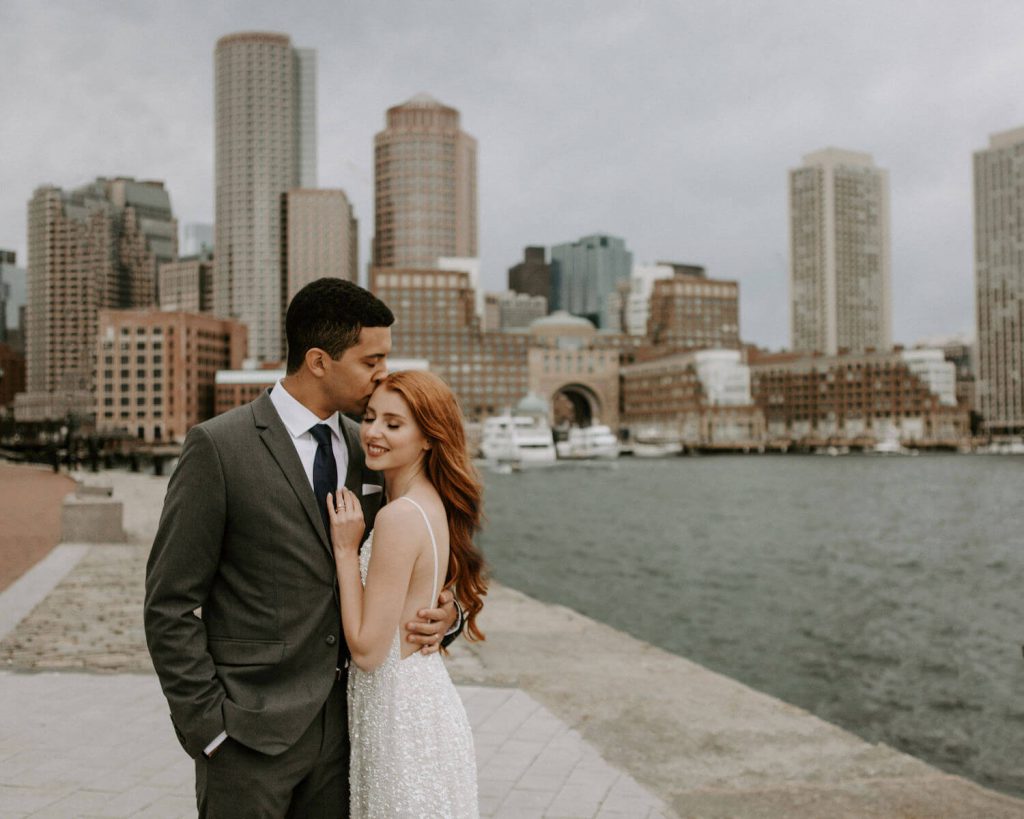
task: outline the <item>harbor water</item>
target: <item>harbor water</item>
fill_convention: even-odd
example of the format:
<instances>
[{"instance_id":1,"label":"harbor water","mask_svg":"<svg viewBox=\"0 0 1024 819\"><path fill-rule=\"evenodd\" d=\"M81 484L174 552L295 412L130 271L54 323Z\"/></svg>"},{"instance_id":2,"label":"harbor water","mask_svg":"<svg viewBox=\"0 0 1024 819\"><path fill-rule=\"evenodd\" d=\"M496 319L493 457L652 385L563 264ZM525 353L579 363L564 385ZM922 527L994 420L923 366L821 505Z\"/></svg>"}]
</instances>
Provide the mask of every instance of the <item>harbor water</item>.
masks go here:
<instances>
[{"instance_id":1,"label":"harbor water","mask_svg":"<svg viewBox=\"0 0 1024 819\"><path fill-rule=\"evenodd\" d=\"M487 526L480 540L496 578L541 600L560 603L808 710L871 741L885 743L989 787L1024 797L1024 457L924 455L916 457L721 456L578 463L500 475L485 469Z\"/></svg>"}]
</instances>

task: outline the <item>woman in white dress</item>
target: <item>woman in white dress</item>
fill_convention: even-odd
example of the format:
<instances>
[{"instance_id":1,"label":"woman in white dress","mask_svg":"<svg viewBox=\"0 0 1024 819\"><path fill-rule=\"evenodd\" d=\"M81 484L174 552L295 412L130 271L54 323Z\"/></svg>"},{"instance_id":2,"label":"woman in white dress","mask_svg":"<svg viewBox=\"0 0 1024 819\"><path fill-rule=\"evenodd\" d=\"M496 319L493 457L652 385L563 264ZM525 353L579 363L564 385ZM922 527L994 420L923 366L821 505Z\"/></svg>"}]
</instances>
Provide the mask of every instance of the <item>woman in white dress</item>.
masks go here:
<instances>
[{"instance_id":1,"label":"woman in white dress","mask_svg":"<svg viewBox=\"0 0 1024 819\"><path fill-rule=\"evenodd\" d=\"M360 429L368 467L383 472L388 503L376 516L375 527L360 549L365 527L357 497L345 488L327 499L340 589L342 623L353 663L348 680L350 760L350 813L352 817L477 817L478 813L475 759L472 736L466 713L439 653L423 654L405 638L401 624L410 622L422 607L435 605L440 588L450 585L464 613L464 630L468 639L484 639L476 623L487 586L482 558L471 538L480 525L481 486L467 453L460 409L453 394L439 377L424 372L404 371L389 375L372 395Z\"/></svg>"}]
</instances>

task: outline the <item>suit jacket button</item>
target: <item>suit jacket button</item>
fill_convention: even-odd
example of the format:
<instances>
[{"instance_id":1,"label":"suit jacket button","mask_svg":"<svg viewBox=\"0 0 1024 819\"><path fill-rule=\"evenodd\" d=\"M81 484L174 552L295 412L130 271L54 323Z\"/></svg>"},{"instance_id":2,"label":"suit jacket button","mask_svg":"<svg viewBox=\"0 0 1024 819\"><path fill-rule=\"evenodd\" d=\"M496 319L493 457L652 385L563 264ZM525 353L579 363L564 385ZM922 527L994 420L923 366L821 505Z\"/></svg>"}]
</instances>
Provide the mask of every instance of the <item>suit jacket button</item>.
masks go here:
<instances>
[{"instance_id":1,"label":"suit jacket button","mask_svg":"<svg viewBox=\"0 0 1024 819\"><path fill-rule=\"evenodd\" d=\"M328 635L326 638L326 643L329 645L334 645L336 642L336 637L333 635Z\"/></svg>"}]
</instances>

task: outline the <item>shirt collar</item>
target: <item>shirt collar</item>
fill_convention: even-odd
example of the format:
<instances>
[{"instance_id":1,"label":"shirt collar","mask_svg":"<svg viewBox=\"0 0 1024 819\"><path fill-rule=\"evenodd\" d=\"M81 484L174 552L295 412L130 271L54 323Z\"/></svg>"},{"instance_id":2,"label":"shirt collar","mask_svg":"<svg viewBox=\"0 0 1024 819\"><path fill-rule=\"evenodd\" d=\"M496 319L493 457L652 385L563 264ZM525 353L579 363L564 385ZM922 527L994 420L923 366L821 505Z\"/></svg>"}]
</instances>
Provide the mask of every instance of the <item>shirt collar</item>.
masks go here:
<instances>
[{"instance_id":1,"label":"shirt collar","mask_svg":"<svg viewBox=\"0 0 1024 819\"><path fill-rule=\"evenodd\" d=\"M293 438L297 438L306 433L317 423L324 423L330 428L333 434L339 441L343 441L340 429L339 415L336 411L326 419L321 419L314 413L290 394L279 379L271 391L270 398L284 425Z\"/></svg>"}]
</instances>

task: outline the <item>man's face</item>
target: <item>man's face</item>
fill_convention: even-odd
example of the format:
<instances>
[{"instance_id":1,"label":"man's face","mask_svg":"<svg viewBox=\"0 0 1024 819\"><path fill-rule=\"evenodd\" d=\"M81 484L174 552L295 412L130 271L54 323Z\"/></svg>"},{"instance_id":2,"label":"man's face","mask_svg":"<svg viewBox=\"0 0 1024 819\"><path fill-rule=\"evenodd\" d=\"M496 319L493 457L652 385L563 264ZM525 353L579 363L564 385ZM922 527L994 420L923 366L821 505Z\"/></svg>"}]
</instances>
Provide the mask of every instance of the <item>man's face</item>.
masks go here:
<instances>
[{"instance_id":1,"label":"man's face","mask_svg":"<svg viewBox=\"0 0 1024 819\"><path fill-rule=\"evenodd\" d=\"M376 386L387 374L387 356L391 349L391 333L389 327L365 327L361 330L356 344L346 350L338 360L326 359L327 371L325 385L332 408L344 413L362 414Z\"/></svg>"}]
</instances>

